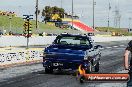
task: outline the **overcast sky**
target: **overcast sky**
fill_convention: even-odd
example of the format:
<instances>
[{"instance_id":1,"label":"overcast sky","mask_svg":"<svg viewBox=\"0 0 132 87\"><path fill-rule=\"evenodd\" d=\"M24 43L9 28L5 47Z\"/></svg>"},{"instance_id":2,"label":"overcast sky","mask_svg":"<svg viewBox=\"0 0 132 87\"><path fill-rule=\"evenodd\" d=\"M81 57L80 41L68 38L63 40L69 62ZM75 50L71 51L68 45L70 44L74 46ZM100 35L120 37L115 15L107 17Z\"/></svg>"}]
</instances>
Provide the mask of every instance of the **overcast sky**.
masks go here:
<instances>
[{"instance_id":1,"label":"overcast sky","mask_svg":"<svg viewBox=\"0 0 132 87\"><path fill-rule=\"evenodd\" d=\"M107 26L108 12L109 6L109 2L110 2L112 9L111 7L110 16L110 26L114 26L115 5L116 6L118 6L120 10L121 18L121 27L128 27L129 24L128 19L130 17L132 17L132 0L95 0L96 3L95 8L95 26ZM0 10L9 11L14 11L21 16L24 14L34 14L35 8L35 1L37 0L0 0ZM92 1L94 0L74 0L74 14L78 15L82 21L90 26L92 26ZM54 6L58 6L61 7L61 0L39 0L39 8L42 12L42 10L46 5ZM65 12L71 13L71 1L73 0L62 0L62 7L67 11Z\"/></svg>"}]
</instances>

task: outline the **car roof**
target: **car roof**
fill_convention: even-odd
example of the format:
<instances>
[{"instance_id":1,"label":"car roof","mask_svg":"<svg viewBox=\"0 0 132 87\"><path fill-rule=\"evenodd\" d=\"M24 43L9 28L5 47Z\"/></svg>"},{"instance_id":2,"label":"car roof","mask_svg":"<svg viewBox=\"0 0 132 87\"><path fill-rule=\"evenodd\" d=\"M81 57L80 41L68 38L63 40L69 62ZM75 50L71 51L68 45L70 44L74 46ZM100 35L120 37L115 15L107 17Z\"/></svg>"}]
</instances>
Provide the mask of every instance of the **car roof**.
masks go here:
<instances>
[{"instance_id":1,"label":"car roof","mask_svg":"<svg viewBox=\"0 0 132 87\"><path fill-rule=\"evenodd\" d=\"M66 33L60 35L58 35L63 37L64 36L71 37L69 36L74 37L89 37L87 35L75 34L64 34Z\"/></svg>"}]
</instances>

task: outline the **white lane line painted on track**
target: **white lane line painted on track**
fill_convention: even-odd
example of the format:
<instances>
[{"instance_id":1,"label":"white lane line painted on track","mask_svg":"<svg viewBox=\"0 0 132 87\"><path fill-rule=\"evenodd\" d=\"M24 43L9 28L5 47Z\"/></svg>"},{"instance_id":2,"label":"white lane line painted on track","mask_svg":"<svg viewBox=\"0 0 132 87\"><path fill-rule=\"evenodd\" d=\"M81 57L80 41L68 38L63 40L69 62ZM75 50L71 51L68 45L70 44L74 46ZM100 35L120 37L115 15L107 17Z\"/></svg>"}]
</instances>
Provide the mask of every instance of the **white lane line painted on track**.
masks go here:
<instances>
[{"instance_id":1,"label":"white lane line painted on track","mask_svg":"<svg viewBox=\"0 0 132 87\"><path fill-rule=\"evenodd\" d=\"M105 47L108 49L113 48L111 47Z\"/></svg>"},{"instance_id":2,"label":"white lane line painted on track","mask_svg":"<svg viewBox=\"0 0 132 87\"><path fill-rule=\"evenodd\" d=\"M119 46L113 46L115 48Z\"/></svg>"},{"instance_id":3,"label":"white lane line painted on track","mask_svg":"<svg viewBox=\"0 0 132 87\"><path fill-rule=\"evenodd\" d=\"M120 45L122 47L126 45Z\"/></svg>"},{"instance_id":4,"label":"white lane line painted on track","mask_svg":"<svg viewBox=\"0 0 132 87\"><path fill-rule=\"evenodd\" d=\"M109 49L113 48L124 47L126 45L121 45L117 46L113 46L109 47L99 48L103 50L104 49Z\"/></svg>"}]
</instances>

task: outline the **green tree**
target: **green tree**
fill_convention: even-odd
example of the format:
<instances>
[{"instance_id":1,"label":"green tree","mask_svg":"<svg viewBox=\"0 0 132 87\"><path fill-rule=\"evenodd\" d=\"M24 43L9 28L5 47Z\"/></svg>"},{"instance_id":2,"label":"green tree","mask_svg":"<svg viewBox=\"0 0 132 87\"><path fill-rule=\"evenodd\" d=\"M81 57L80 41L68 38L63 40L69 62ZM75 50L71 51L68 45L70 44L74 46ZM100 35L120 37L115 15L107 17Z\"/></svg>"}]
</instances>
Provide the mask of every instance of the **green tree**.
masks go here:
<instances>
[{"instance_id":1,"label":"green tree","mask_svg":"<svg viewBox=\"0 0 132 87\"><path fill-rule=\"evenodd\" d=\"M42 16L46 17L45 18L45 20L50 20L52 17L52 15L57 14L61 17L59 18L64 18L65 10L62 8L60 8L56 6L53 7L47 6L46 5L42 12Z\"/></svg>"}]
</instances>

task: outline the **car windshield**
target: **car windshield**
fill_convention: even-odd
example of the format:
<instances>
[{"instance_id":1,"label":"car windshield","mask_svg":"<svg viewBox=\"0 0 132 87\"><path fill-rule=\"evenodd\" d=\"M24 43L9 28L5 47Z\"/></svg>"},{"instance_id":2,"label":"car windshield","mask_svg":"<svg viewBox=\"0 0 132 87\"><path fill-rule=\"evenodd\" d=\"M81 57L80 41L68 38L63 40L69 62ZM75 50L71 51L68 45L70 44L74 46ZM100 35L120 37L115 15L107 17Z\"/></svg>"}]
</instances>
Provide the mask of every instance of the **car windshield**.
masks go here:
<instances>
[{"instance_id":1,"label":"car windshield","mask_svg":"<svg viewBox=\"0 0 132 87\"><path fill-rule=\"evenodd\" d=\"M65 36L60 38L59 37L56 41L56 44L69 45L89 45L90 44L88 40L89 39L85 37L71 36Z\"/></svg>"}]
</instances>

